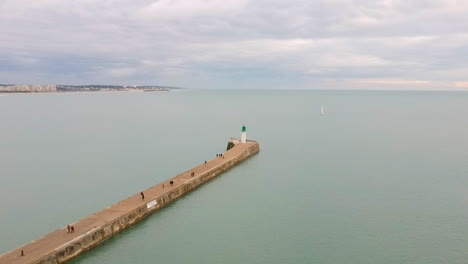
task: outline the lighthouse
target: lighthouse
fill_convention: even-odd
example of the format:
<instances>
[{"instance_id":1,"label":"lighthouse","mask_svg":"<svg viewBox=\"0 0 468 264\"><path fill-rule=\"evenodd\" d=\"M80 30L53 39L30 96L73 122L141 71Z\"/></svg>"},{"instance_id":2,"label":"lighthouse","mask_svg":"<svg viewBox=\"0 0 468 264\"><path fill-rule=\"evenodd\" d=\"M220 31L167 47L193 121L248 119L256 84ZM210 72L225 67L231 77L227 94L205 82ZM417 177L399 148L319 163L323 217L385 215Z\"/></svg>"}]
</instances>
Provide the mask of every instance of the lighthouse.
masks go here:
<instances>
[{"instance_id":1,"label":"lighthouse","mask_svg":"<svg viewBox=\"0 0 468 264\"><path fill-rule=\"evenodd\" d=\"M246 143L247 139L246 126L244 126L242 127L241 136L241 143Z\"/></svg>"}]
</instances>

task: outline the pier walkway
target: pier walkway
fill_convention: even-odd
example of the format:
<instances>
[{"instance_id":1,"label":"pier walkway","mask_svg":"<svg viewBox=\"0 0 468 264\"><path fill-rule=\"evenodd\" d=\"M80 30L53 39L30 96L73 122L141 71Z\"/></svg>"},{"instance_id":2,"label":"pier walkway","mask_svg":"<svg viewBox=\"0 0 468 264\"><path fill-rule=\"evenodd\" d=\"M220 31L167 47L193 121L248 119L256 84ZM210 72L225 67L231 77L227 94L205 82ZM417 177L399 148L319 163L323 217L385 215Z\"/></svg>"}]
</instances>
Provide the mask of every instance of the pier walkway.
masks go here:
<instances>
[{"instance_id":1,"label":"pier walkway","mask_svg":"<svg viewBox=\"0 0 468 264\"><path fill-rule=\"evenodd\" d=\"M222 154L225 157L217 157L182 173L172 178L158 184L143 191L145 198L143 201L140 192L106 208L71 224L75 228L75 233L68 233L66 226L16 249L8 252L0 256L0 264L25 264L48 263L60 263L63 261L58 258L51 260L51 255L58 254L62 258L67 260L82 253L70 254L70 257L62 256L65 253L56 253L61 250L68 253L69 249L63 250L63 248L73 244L87 236L94 235L94 231L101 228L106 225L138 209L152 201L160 199L176 188L182 186L185 182L193 180L208 172L213 175L212 171L220 166L226 166L226 163L231 162L227 170L235 165L233 160L237 161L239 155L244 155L247 150L258 143L254 141L249 141L245 144L237 144L231 149ZM21 257L21 249L25 254ZM88 250L90 248L85 248L83 252ZM173 180L173 186L169 183ZM161 207L167 204L157 205ZM95 246L101 242L92 245Z\"/></svg>"}]
</instances>

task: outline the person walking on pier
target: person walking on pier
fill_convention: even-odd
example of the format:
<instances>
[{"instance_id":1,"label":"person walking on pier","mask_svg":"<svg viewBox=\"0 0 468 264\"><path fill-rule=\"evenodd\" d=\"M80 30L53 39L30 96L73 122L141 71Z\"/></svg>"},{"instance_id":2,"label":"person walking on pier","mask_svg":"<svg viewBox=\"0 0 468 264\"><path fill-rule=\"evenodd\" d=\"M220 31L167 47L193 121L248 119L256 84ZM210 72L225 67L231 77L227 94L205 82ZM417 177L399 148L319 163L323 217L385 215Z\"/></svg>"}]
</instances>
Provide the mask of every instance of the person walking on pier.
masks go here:
<instances>
[{"instance_id":1,"label":"person walking on pier","mask_svg":"<svg viewBox=\"0 0 468 264\"><path fill-rule=\"evenodd\" d=\"M142 200L144 200L145 196L144 198L144 193L142 192L140 193L141 195Z\"/></svg>"},{"instance_id":2,"label":"person walking on pier","mask_svg":"<svg viewBox=\"0 0 468 264\"><path fill-rule=\"evenodd\" d=\"M74 226L71 226L71 233L74 233L75 231Z\"/></svg>"},{"instance_id":3,"label":"person walking on pier","mask_svg":"<svg viewBox=\"0 0 468 264\"><path fill-rule=\"evenodd\" d=\"M70 233L71 232L71 228L70 225L67 225L67 233Z\"/></svg>"}]
</instances>

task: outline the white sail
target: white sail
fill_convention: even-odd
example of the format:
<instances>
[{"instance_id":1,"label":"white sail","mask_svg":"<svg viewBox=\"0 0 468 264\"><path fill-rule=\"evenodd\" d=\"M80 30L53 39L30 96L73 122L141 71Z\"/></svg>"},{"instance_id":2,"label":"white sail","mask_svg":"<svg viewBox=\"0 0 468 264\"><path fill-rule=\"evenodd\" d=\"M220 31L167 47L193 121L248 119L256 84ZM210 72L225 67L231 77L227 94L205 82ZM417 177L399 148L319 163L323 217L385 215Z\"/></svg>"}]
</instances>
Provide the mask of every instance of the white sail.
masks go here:
<instances>
[{"instance_id":1,"label":"white sail","mask_svg":"<svg viewBox=\"0 0 468 264\"><path fill-rule=\"evenodd\" d=\"M325 114L324 109L323 103L321 106L321 115L324 115Z\"/></svg>"}]
</instances>

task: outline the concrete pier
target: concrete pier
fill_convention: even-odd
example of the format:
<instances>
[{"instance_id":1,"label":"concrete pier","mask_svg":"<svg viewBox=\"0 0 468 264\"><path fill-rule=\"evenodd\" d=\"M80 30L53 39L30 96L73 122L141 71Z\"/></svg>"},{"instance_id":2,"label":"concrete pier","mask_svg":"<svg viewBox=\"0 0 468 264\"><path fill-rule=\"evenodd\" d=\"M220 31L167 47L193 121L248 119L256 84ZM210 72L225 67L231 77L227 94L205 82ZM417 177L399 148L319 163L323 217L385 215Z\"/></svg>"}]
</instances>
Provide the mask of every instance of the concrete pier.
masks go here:
<instances>
[{"instance_id":1,"label":"concrete pier","mask_svg":"<svg viewBox=\"0 0 468 264\"><path fill-rule=\"evenodd\" d=\"M230 169L259 151L259 143L254 141L248 141L244 144L238 144L223 154L224 158L218 157L180 174L174 177L143 191L144 195L144 200L139 192L130 197L80 220L72 224L75 229L75 233L68 233L66 226L60 229L0 256L0 264L54 264L63 263L91 249L121 231L134 224L213 178Z\"/></svg>"}]
</instances>

